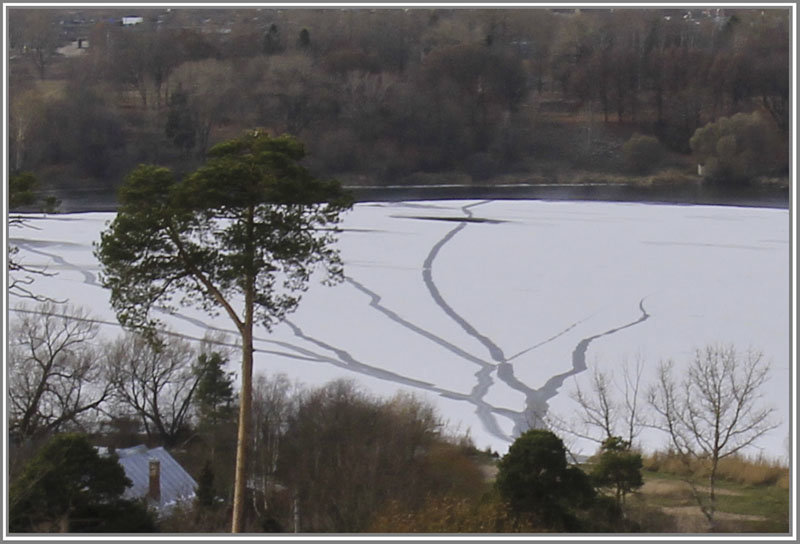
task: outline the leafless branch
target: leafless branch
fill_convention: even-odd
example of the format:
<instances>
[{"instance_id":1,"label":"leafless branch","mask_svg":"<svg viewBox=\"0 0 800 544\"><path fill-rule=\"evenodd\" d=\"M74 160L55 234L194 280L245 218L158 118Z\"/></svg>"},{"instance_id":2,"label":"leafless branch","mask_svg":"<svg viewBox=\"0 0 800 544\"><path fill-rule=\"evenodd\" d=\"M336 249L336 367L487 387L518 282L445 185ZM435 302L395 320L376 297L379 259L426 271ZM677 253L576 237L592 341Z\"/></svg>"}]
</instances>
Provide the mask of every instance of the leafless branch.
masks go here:
<instances>
[{"instance_id":1,"label":"leafless branch","mask_svg":"<svg viewBox=\"0 0 800 544\"><path fill-rule=\"evenodd\" d=\"M10 403L10 429L17 437L25 438L56 431L69 424L78 424L85 415L96 410L109 395L92 341L97 336L98 326L90 321L86 312L78 308L46 302L38 305L34 311L26 312L24 306L18 308L10 330L8 357L9 381L8 396Z\"/></svg>"},{"instance_id":2,"label":"leafless branch","mask_svg":"<svg viewBox=\"0 0 800 544\"><path fill-rule=\"evenodd\" d=\"M759 352L749 351L743 355L738 354L732 346L709 346L698 350L682 381L678 382L673 375L673 362L660 363L658 383L649 390L648 400L659 418L653 425L668 435L675 453L687 464L698 461L708 464L709 473L709 493L700 493L691 478L687 478L698 504L709 521L713 523L716 508L715 486L719 461L752 445L763 435L777 426L772 420L773 408L759 406L760 397L759 392L766 381L769 368Z\"/></svg>"}]
</instances>

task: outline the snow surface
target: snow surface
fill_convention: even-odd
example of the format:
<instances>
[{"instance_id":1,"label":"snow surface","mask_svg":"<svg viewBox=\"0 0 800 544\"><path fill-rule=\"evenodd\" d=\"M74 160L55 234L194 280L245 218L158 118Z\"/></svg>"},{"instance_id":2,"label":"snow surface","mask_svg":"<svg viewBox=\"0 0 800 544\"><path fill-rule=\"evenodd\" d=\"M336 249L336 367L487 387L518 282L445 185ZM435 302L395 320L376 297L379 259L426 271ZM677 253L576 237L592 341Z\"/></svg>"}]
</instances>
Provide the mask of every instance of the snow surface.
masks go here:
<instances>
[{"instance_id":1,"label":"snow surface","mask_svg":"<svg viewBox=\"0 0 800 544\"><path fill-rule=\"evenodd\" d=\"M351 378L375 395L388 396L405 389L431 401L452 430L469 431L476 445L504 453L514 436L545 412L567 420L574 418L577 406L569 396L576 386L586 389L593 368L614 372L619 382L621 362L645 361L643 383L652 383L659 360L673 359L679 369L689 364L695 349L710 344L734 344L738 350L759 349L772 366L763 398L774 408L780 425L757 444L768 457L788 458L791 393L789 212L775 209L584 202L510 201L432 201L358 204L345 218L339 244L345 264L346 281L332 288L313 283L296 312L273 330L256 333L255 373L282 374L307 385L320 385L335 378ZM56 276L36 280L35 291L89 308L109 337L119 333L107 292L98 284L98 265L91 248L113 213L29 216L29 228L11 228L10 243L20 247L20 257L26 265L45 265ZM197 308L185 308L176 316L160 316L175 331L199 340L210 327L226 330L234 342L233 326L225 315L210 317ZM665 437L649 430L639 437L645 450L665 446ZM565 437L573 450L591 455L595 444Z\"/></svg>"}]
</instances>

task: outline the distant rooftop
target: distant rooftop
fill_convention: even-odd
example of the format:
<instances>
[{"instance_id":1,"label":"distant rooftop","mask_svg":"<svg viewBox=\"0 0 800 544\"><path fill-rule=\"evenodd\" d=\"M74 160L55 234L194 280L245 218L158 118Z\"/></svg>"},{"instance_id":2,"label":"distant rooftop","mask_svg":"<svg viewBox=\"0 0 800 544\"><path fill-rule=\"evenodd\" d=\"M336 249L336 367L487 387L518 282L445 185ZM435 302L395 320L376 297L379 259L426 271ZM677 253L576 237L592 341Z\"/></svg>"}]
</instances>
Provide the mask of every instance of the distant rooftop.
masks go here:
<instances>
[{"instance_id":1,"label":"distant rooftop","mask_svg":"<svg viewBox=\"0 0 800 544\"><path fill-rule=\"evenodd\" d=\"M160 462L160 502L155 506L159 509L168 509L179 502L194 499L197 483L171 455L162 447L149 449L144 444L129 448L117 449L116 453L127 477L133 482L133 486L127 489L123 496L129 499L147 496L149 487L149 461L154 458ZM97 448L101 454L108 454L107 448Z\"/></svg>"}]
</instances>

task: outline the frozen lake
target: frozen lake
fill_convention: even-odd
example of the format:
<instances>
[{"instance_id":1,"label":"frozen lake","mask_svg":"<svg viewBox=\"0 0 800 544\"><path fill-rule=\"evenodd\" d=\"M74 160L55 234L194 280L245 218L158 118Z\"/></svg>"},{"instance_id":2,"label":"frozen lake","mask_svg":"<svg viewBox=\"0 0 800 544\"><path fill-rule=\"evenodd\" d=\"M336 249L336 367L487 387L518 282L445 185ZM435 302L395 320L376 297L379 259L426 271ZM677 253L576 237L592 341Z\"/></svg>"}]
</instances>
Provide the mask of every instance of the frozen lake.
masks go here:
<instances>
[{"instance_id":1,"label":"frozen lake","mask_svg":"<svg viewBox=\"0 0 800 544\"><path fill-rule=\"evenodd\" d=\"M573 418L577 406L568 394L578 385L585 389L593 369L616 370L623 361L644 360L644 383L653 383L659 360L672 359L679 369L689 363L695 349L710 344L734 344L738 350L759 349L772 366L764 397L775 409L781 424L758 443L768 457L788 457L791 398L790 213L779 209L588 202L494 201L441 201L358 204L345 218L339 244L345 264L346 282L330 288L313 283L296 312L272 331L257 332L255 373L284 373L303 384L318 385L339 377L351 378L372 393L386 396L405 389L430 400L453 429L469 430L476 445L505 452L511 440L537 416L549 413L565 419ZM25 265L45 265L57 276L37 279L35 291L89 308L110 337L118 332L108 293L99 285L92 245L113 213L85 213L30 218L30 228L11 229L10 242L18 246ZM234 331L226 315L211 319L201 311L189 307L179 315L161 317L176 331L199 340L210 327ZM641 446L651 449L664 445L663 436L645 431ZM579 453L593 453L593 444L568 440ZM9 304L12 308L20 301L11 296Z\"/></svg>"}]
</instances>

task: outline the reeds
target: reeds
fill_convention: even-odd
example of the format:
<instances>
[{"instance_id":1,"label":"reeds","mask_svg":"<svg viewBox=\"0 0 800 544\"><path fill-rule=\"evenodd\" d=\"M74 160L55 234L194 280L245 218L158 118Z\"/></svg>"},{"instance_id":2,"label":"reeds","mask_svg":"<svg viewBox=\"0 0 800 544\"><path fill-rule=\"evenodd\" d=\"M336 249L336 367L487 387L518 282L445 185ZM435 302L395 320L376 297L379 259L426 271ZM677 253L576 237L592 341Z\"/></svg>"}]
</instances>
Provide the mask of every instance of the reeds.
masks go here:
<instances>
[{"instance_id":1,"label":"reeds","mask_svg":"<svg viewBox=\"0 0 800 544\"><path fill-rule=\"evenodd\" d=\"M717 471L717 477L727 481L746 485L761 486L775 485L784 489L789 489L789 468L781 461L768 459L762 455L751 457L740 455L731 455L720 460ZM687 460L672 452L657 452L643 457L643 466L645 470L662 472L682 476L693 476L697 478L709 477L710 469L710 464L707 460L694 458Z\"/></svg>"}]
</instances>

